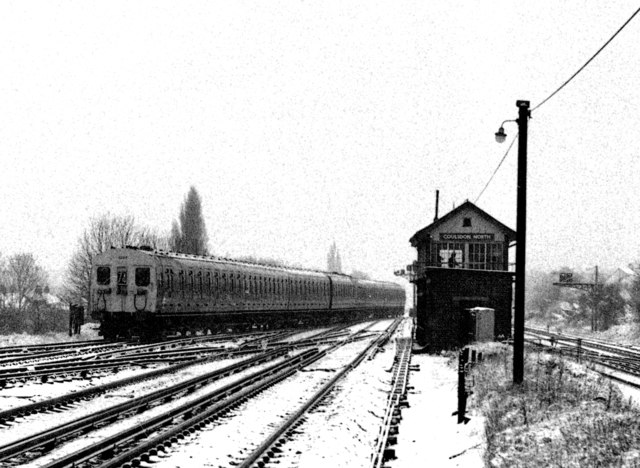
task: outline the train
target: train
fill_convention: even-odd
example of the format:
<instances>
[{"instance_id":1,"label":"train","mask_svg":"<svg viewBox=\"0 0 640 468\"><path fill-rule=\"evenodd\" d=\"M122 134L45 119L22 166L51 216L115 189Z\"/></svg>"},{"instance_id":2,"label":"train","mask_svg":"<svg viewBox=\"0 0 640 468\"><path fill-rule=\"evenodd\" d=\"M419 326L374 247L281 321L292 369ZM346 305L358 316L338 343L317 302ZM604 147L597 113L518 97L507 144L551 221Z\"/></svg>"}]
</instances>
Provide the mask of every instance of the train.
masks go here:
<instances>
[{"instance_id":1,"label":"train","mask_svg":"<svg viewBox=\"0 0 640 468\"><path fill-rule=\"evenodd\" d=\"M275 266L210 256L193 255L157 250L144 246L122 248L113 248L95 256L92 263L89 302L90 316L100 322L100 334L107 340L126 339L136 337L146 340L162 339L179 333L183 336L200 333L208 334L293 327L327 325L361 320L398 317L404 313L405 289L396 283L360 279L340 273Z\"/></svg>"}]
</instances>

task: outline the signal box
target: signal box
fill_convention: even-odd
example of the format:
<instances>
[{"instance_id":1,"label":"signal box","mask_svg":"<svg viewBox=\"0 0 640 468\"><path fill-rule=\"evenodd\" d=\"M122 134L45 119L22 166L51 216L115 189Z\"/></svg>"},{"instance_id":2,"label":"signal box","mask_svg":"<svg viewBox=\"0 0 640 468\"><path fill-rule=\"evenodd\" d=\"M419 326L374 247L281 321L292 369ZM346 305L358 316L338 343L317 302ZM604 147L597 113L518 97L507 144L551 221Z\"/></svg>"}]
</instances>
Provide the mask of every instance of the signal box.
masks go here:
<instances>
[{"instance_id":1,"label":"signal box","mask_svg":"<svg viewBox=\"0 0 640 468\"><path fill-rule=\"evenodd\" d=\"M509 270L509 247L515 244L516 233L471 202L467 201L461 205L414 234L410 240L411 245L417 249L417 260L414 264L413 279L417 292L417 323L416 336L418 343L433 352L462 346L470 341L469 324L469 309L480 307L494 309L493 339L507 338L511 336L513 272Z\"/></svg>"}]
</instances>

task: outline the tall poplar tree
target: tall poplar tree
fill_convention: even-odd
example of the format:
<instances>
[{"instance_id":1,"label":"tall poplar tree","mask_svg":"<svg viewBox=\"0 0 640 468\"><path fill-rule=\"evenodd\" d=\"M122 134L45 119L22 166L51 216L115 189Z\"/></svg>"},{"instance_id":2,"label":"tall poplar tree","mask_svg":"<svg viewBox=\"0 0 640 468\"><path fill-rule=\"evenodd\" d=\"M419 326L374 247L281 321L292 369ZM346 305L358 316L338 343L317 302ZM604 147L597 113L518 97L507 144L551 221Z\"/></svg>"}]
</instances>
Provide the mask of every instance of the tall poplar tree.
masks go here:
<instances>
[{"instance_id":1,"label":"tall poplar tree","mask_svg":"<svg viewBox=\"0 0 640 468\"><path fill-rule=\"evenodd\" d=\"M340 255L335 242L330 246L329 251L327 255L327 271L332 272L342 273L342 267Z\"/></svg>"},{"instance_id":2,"label":"tall poplar tree","mask_svg":"<svg viewBox=\"0 0 640 468\"><path fill-rule=\"evenodd\" d=\"M202 205L200 196L193 185L189 191L186 198L182 204L179 216L179 222L174 221L171 233L171 245L173 250L179 252L198 255L206 255L208 252L208 238L205 224L202 213Z\"/></svg>"}]
</instances>

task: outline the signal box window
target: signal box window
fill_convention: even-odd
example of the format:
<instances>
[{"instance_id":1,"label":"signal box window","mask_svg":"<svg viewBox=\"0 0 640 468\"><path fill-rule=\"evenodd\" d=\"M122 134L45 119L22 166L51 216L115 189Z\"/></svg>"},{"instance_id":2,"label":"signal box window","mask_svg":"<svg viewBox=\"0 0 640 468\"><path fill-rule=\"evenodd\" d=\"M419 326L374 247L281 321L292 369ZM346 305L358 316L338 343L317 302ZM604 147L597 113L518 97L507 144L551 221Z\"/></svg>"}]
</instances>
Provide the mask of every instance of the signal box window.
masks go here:
<instances>
[{"instance_id":1,"label":"signal box window","mask_svg":"<svg viewBox=\"0 0 640 468\"><path fill-rule=\"evenodd\" d=\"M143 287L148 287L150 284L150 268L146 267L142 267L140 268L136 268L135 273L135 282L136 286Z\"/></svg>"},{"instance_id":2,"label":"signal box window","mask_svg":"<svg viewBox=\"0 0 640 468\"><path fill-rule=\"evenodd\" d=\"M97 270L97 281L98 285L109 285L110 283L110 267L98 267Z\"/></svg>"}]
</instances>

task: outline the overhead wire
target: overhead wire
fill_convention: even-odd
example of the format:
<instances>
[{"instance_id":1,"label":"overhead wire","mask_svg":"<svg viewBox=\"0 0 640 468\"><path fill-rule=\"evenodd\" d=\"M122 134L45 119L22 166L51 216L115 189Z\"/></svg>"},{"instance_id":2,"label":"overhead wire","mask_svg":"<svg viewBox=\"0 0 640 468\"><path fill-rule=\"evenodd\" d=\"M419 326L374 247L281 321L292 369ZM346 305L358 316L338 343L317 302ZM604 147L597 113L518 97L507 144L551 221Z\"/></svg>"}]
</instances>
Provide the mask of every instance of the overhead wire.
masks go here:
<instances>
[{"instance_id":1,"label":"overhead wire","mask_svg":"<svg viewBox=\"0 0 640 468\"><path fill-rule=\"evenodd\" d=\"M493 179L499 169L506 158L518 137L519 133L516 133L505 153L500 161L498 165L487 182L482 190L473 203L477 203L480 198Z\"/></svg>"},{"instance_id":2,"label":"overhead wire","mask_svg":"<svg viewBox=\"0 0 640 468\"><path fill-rule=\"evenodd\" d=\"M571 81L594 59L603 50L608 46L608 45L627 25L640 11L640 6L627 20L598 50L594 55L567 80L559 87L552 93L540 103L531 110L532 112L539 108L549 100L562 89Z\"/></svg>"},{"instance_id":3,"label":"overhead wire","mask_svg":"<svg viewBox=\"0 0 640 468\"><path fill-rule=\"evenodd\" d=\"M554 91L541 102L533 108L530 112L537 110L554 96L570 82L584 69L597 57L630 22L640 11L640 6L625 22L583 65L568 79ZM501 166L512 147L518 135L516 134L509 147L488 181L474 202L477 202L480 198L493 179L498 170Z\"/></svg>"}]
</instances>

